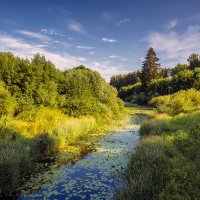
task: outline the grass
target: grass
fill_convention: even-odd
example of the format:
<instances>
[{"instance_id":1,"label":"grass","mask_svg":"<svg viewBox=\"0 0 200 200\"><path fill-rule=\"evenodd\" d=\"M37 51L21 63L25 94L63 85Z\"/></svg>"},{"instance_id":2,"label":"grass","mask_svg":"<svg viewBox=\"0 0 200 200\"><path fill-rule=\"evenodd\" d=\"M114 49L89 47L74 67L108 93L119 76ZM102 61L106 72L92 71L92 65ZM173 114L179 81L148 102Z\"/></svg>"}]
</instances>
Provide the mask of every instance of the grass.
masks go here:
<instances>
[{"instance_id":1,"label":"grass","mask_svg":"<svg viewBox=\"0 0 200 200\"><path fill-rule=\"evenodd\" d=\"M65 156L62 158L68 161L85 151L87 145L90 145L89 138L96 133L101 133L116 124L116 119L107 118L107 124L103 123L97 122L95 118L91 116L87 116L76 118L66 116L59 110L49 108L41 107L36 109L32 109L29 111L24 111L16 117L2 116L0 119L0 197L4 198L6 196L13 195L18 187L23 182L24 178L28 178L31 173L33 173L41 169L46 161L58 152L64 152ZM63 154L56 156L60 161Z\"/></svg>"},{"instance_id":2,"label":"grass","mask_svg":"<svg viewBox=\"0 0 200 200\"><path fill-rule=\"evenodd\" d=\"M124 188L119 195L119 199L127 199L153 200L151 199L167 200L171 199L178 200L200 199L200 148L199 150L200 142L200 111L185 113L174 116L169 116L165 114L158 114L141 125L140 133L142 138L140 143L133 154L130 160L126 175L126 183Z\"/></svg>"}]
</instances>

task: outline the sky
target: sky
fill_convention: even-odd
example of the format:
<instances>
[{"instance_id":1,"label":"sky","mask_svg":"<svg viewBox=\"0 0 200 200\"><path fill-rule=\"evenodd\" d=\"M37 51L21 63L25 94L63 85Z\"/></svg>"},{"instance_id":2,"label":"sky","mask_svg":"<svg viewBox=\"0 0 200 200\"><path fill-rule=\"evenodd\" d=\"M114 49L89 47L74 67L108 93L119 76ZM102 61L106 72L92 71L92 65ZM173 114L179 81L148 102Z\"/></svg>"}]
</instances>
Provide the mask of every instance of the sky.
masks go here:
<instances>
[{"instance_id":1,"label":"sky","mask_svg":"<svg viewBox=\"0 0 200 200\"><path fill-rule=\"evenodd\" d=\"M58 69L65 70L82 64L92 69L98 71L108 82L111 75L123 74L134 71L141 68L147 51L150 46L154 48L159 59L162 67L173 67L178 63L187 63L187 59L192 52L200 54L200 0L113 0L11 0L0 0L0 51L9 51L17 56L30 59L37 53L44 55L47 59L52 61Z\"/></svg>"}]
</instances>

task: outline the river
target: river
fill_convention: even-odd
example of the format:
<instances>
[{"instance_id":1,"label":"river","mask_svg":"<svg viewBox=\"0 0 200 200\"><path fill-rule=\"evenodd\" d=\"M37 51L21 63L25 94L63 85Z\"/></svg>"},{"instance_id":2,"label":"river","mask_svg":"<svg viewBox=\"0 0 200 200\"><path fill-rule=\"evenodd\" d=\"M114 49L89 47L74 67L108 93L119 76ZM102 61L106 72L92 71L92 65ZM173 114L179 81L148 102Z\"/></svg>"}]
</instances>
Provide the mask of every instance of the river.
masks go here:
<instances>
[{"instance_id":1,"label":"river","mask_svg":"<svg viewBox=\"0 0 200 200\"><path fill-rule=\"evenodd\" d=\"M99 139L98 143L96 144L95 151L89 153L83 158L72 164L66 165L54 170L44 172L38 175L27 182L22 189L19 200L27 200L34 199L38 200L43 199L53 200L58 199L68 199L72 200L85 199L107 199L105 200L113 199L123 184L123 175L131 154L139 141L140 138L139 133L140 122L144 117L141 115L133 115L124 127L116 131L107 134L103 137ZM31 187L31 191L26 189Z\"/></svg>"}]
</instances>

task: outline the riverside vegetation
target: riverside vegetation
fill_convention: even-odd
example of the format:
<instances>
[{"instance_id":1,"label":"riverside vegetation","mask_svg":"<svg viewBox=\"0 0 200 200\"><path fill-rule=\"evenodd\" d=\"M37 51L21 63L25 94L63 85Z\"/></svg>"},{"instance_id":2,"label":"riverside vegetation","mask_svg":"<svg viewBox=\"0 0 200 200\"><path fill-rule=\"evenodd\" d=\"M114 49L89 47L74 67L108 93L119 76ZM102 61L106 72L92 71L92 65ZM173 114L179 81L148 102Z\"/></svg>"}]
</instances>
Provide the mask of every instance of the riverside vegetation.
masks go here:
<instances>
[{"instance_id":1,"label":"riverside vegetation","mask_svg":"<svg viewBox=\"0 0 200 200\"><path fill-rule=\"evenodd\" d=\"M19 185L34 172L38 170L51 159L54 154L78 143L92 132L98 131L115 120L123 109L123 103L117 96L117 91L120 98L131 103L148 104L155 108L155 113L150 115L150 119L142 123L140 131L141 140L131 157L126 172L126 181L118 195L118 199L165 200L171 199L178 200L200 199L199 185L200 181L200 154L199 150L200 140L200 127L199 123L200 117L200 60L199 55L192 53L188 59L188 64L178 64L175 68L169 69L160 67L159 61L153 48L149 48L141 70L124 75L115 76L111 78L110 85L97 73L83 66L62 72L56 69L54 65L38 54L30 61L16 57L10 53L0 53L0 198L15 194Z\"/></svg>"},{"instance_id":2,"label":"riverside vegetation","mask_svg":"<svg viewBox=\"0 0 200 200\"><path fill-rule=\"evenodd\" d=\"M80 66L73 69L62 72L57 69L51 62L46 60L44 56L36 55L31 61L19 58L10 53L1 52L0 55L0 197L11 196L15 194L19 185L32 173L40 169L44 161L49 159L54 154L72 145L74 145L86 135L92 132L102 129L106 124L110 123L119 116L119 114L123 107L123 103L117 96L117 91L107 83L98 73L83 66Z\"/></svg>"},{"instance_id":3,"label":"riverside vegetation","mask_svg":"<svg viewBox=\"0 0 200 200\"><path fill-rule=\"evenodd\" d=\"M120 85L123 79L124 83L129 75L122 75L111 77L111 83L114 87L116 83L120 83L117 88L119 92L119 96L124 99L132 102L136 102L142 104L149 104L155 108L155 112L149 119L142 123L140 130L141 140L135 151L133 152L126 171L126 183L121 191L119 192L118 199L143 200L195 200L200 199L200 152L199 148L200 142L200 86L200 57L196 54L192 54L188 60L190 65L182 64L178 64L175 68L169 69L161 69L155 53L151 47L148 52L141 71L133 73L132 82L130 86L129 83ZM162 77L164 72L165 78ZM139 79L134 78L137 76Z\"/></svg>"}]
</instances>

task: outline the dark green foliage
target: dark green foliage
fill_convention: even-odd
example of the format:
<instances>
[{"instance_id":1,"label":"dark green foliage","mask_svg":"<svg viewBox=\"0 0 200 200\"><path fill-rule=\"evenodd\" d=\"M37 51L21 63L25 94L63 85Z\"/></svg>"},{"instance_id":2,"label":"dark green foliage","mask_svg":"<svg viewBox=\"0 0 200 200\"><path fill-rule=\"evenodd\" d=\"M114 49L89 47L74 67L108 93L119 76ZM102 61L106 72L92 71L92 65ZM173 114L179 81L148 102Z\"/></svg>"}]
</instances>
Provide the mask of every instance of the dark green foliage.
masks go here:
<instances>
[{"instance_id":1,"label":"dark green foliage","mask_svg":"<svg viewBox=\"0 0 200 200\"><path fill-rule=\"evenodd\" d=\"M89 115L93 115L97 117L106 114L102 110L105 106L111 113L115 114L119 113L121 107L119 103L119 99L116 97L118 92L114 88L107 84L103 78L98 73L91 70L82 66L81 66L65 72L65 93L66 101L63 107L66 109L66 113L72 116Z\"/></svg>"},{"instance_id":2,"label":"dark green foliage","mask_svg":"<svg viewBox=\"0 0 200 200\"><path fill-rule=\"evenodd\" d=\"M189 69L192 70L196 68L199 68L200 66L200 56L198 54L192 53L187 60L189 63Z\"/></svg>"},{"instance_id":3,"label":"dark green foliage","mask_svg":"<svg viewBox=\"0 0 200 200\"><path fill-rule=\"evenodd\" d=\"M159 59L157 57L155 52L153 48L150 47L148 50L145 60L143 63L141 74L141 80L142 86L144 90L146 89L148 85L151 81L159 78L159 70L160 64L158 63Z\"/></svg>"},{"instance_id":4,"label":"dark green foliage","mask_svg":"<svg viewBox=\"0 0 200 200\"><path fill-rule=\"evenodd\" d=\"M140 81L140 72L138 71L136 72L134 72L123 75L120 75L112 76L110 81L110 85L111 85L116 88L118 89L116 90L121 90L119 89L125 86L132 85L133 85Z\"/></svg>"},{"instance_id":5,"label":"dark green foliage","mask_svg":"<svg viewBox=\"0 0 200 200\"><path fill-rule=\"evenodd\" d=\"M2 83L0 87L1 103L2 108L0 112L6 112L1 114L0 115L9 113L17 115L24 110L32 109L35 106L41 106L65 109L66 113L73 116L90 115L98 116L102 114L102 106L108 106L108 108L113 115L117 114L121 108L120 108L116 90L106 83L104 79L97 73L83 66L78 67L64 72L57 70L53 64L45 59L45 57L38 54L35 55L31 62L27 60L25 60L15 57L10 53L0 53L0 80L5 83L5 86L10 92L3 88ZM136 81L137 77L136 74L131 74L127 77L129 82ZM15 106L15 98L19 105ZM13 95L12 98L9 92Z\"/></svg>"},{"instance_id":6,"label":"dark green foliage","mask_svg":"<svg viewBox=\"0 0 200 200\"><path fill-rule=\"evenodd\" d=\"M174 68L173 67L171 71L171 75L174 76L180 72L188 69L188 65L184 64L179 64L181 63L177 64Z\"/></svg>"},{"instance_id":7,"label":"dark green foliage","mask_svg":"<svg viewBox=\"0 0 200 200\"><path fill-rule=\"evenodd\" d=\"M126 98L131 96L132 95L137 95L140 91L141 83L139 82L133 85L131 85L125 86L120 88L118 96L122 99L126 101Z\"/></svg>"},{"instance_id":8,"label":"dark green foliage","mask_svg":"<svg viewBox=\"0 0 200 200\"><path fill-rule=\"evenodd\" d=\"M159 71L159 77L162 78L168 78L169 77L171 73L171 69L167 68L161 68Z\"/></svg>"}]
</instances>

